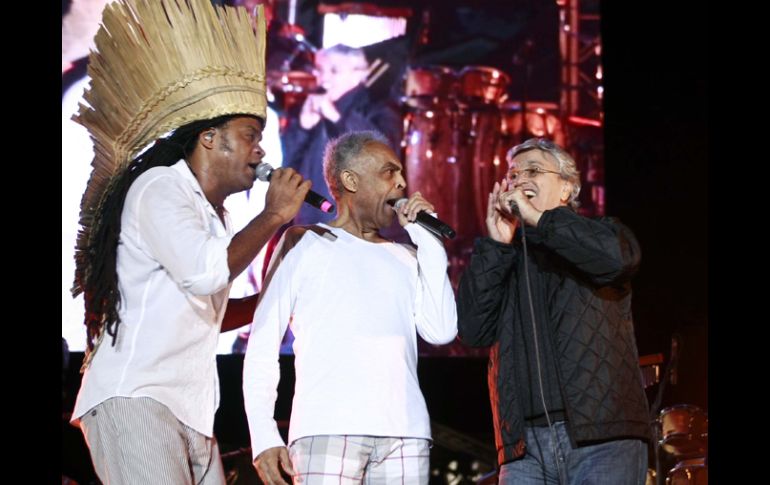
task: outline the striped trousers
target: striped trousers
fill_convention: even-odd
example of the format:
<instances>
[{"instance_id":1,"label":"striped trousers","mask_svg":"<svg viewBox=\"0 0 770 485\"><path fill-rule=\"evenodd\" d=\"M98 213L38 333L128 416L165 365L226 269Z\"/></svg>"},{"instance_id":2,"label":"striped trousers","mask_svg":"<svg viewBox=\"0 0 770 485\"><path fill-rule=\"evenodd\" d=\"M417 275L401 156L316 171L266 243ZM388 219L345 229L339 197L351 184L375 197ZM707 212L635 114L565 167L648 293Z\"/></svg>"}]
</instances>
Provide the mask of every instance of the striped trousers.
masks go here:
<instances>
[{"instance_id":1,"label":"striped trousers","mask_svg":"<svg viewBox=\"0 0 770 485\"><path fill-rule=\"evenodd\" d=\"M226 483L216 438L208 438L180 422L167 407L150 398L135 398L115 397L101 403L90 410L81 419L81 428L84 434L96 472L102 482L107 485L192 484L199 485L222 485Z\"/></svg>"}]
</instances>

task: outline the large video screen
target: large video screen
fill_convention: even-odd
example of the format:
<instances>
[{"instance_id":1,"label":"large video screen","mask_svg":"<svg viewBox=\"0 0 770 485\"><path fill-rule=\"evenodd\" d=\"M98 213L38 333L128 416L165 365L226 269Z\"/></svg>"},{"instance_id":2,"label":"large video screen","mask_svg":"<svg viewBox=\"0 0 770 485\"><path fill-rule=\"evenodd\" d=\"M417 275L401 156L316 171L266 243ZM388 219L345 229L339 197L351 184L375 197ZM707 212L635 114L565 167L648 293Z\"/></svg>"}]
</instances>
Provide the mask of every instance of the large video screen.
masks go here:
<instances>
[{"instance_id":1,"label":"large video screen","mask_svg":"<svg viewBox=\"0 0 770 485\"><path fill-rule=\"evenodd\" d=\"M305 0L289 13L286 1L265 2L268 8L267 81L270 107L262 145L267 154L264 160L275 167L321 164L320 154L295 147L289 134L313 99L339 91L339 104L351 90L363 90L372 103L393 105L400 116L395 131L382 128L400 155L408 183L407 191L419 190L433 202L442 218L458 231L457 239L447 243L450 276L455 288L468 262L474 239L484 236L485 203L494 182L507 176L507 150L530 137L546 137L565 147L576 159L583 183L580 211L587 215L604 215L602 79L598 0L581 2L581 16L556 2L531 1L515 2L469 1L366 2L349 12L350 4L326 4ZM93 1L87 10L64 4L62 29L62 336L72 351L85 350L84 299L71 297L80 201L90 174L93 149L87 130L72 120L88 86L87 57L105 1ZM267 183L257 182L251 190L230 196L225 202L237 232L263 209ZM267 263L265 251L234 281L230 297L245 297L259 292ZM249 326L220 335L218 353L244 352ZM420 342L421 355L479 355L486 351L467 348L459 342L437 347ZM340 76L335 59L348 57L356 61L348 76ZM236 0L223 3L244 4L252 13L254 1ZM281 352L291 353L291 335L287 335ZM400 242L405 236L396 232L387 234Z\"/></svg>"}]
</instances>

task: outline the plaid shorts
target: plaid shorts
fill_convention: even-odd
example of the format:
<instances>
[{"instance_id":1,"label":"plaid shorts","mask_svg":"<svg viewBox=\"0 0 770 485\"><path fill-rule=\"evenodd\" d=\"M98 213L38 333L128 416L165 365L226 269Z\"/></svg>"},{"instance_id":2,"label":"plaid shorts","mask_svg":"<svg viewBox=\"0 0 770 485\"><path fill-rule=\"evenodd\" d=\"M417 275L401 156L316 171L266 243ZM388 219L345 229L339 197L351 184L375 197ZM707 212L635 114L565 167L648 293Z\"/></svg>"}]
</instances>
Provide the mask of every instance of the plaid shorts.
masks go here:
<instances>
[{"instance_id":1,"label":"plaid shorts","mask_svg":"<svg viewBox=\"0 0 770 485\"><path fill-rule=\"evenodd\" d=\"M293 483L306 485L362 483L366 485L401 484L418 485L427 485L429 477L429 451L430 443L427 439L381 437L352 435L325 435L305 437L294 441L289 448L290 457L296 473Z\"/></svg>"}]
</instances>

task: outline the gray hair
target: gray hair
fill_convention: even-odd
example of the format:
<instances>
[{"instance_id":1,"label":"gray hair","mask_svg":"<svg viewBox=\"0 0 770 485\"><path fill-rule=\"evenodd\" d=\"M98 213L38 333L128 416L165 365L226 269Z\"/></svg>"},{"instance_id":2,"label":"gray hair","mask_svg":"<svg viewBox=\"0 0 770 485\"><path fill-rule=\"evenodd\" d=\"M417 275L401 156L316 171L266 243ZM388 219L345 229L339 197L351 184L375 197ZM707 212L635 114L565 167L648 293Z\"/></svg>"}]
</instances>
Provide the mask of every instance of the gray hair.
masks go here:
<instances>
[{"instance_id":1,"label":"gray hair","mask_svg":"<svg viewBox=\"0 0 770 485\"><path fill-rule=\"evenodd\" d=\"M572 156L561 147L552 141L545 138L531 138L511 148L506 155L506 159L509 165L514 157L522 153L536 149L540 150L553 156L557 161L561 178L568 181L572 184L572 192L568 202L575 210L579 204L577 200L581 187L580 177L580 173Z\"/></svg>"},{"instance_id":2,"label":"gray hair","mask_svg":"<svg viewBox=\"0 0 770 485\"><path fill-rule=\"evenodd\" d=\"M342 191L341 173L345 170L351 168L360 157L366 145L372 142L378 142L390 147L388 139L380 131L368 130L366 131L351 131L329 141L326 146L323 161L324 177L333 197L338 201Z\"/></svg>"},{"instance_id":3,"label":"gray hair","mask_svg":"<svg viewBox=\"0 0 770 485\"><path fill-rule=\"evenodd\" d=\"M326 48L320 50L319 53L324 54L336 54L351 57L358 57L366 61L366 57L364 52L362 49L348 46L343 44L337 44L330 47Z\"/></svg>"}]
</instances>

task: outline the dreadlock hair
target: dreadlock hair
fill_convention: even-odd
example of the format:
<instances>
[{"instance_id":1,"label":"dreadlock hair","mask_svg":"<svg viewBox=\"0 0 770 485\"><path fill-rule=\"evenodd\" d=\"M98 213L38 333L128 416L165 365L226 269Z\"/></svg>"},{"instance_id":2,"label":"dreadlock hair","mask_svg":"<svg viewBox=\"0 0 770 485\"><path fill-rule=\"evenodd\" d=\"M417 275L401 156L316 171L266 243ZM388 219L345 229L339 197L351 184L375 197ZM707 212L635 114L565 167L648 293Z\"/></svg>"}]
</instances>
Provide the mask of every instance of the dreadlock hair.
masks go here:
<instances>
[{"instance_id":1,"label":"dreadlock hair","mask_svg":"<svg viewBox=\"0 0 770 485\"><path fill-rule=\"evenodd\" d=\"M223 127L233 118L247 115L231 114L205 120L194 121L175 130L169 137L157 139L154 145L136 157L122 174L116 178L102 205L100 222L94 227L87 253L84 274L76 274L77 279L83 281L88 350L92 352L104 329L112 338L112 347L116 344L120 320L118 312L120 300L117 271L117 251L121 229L121 218L126 195L133 182L143 173L154 167L171 166L181 159L186 159L195 149L199 134L207 129Z\"/></svg>"}]
</instances>

